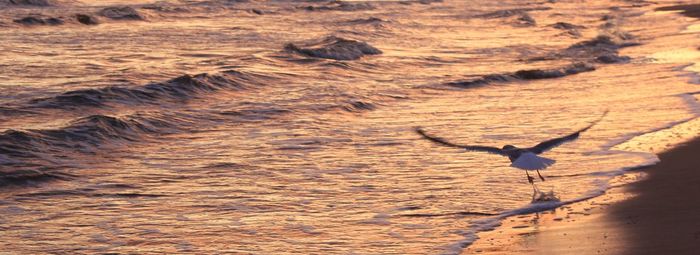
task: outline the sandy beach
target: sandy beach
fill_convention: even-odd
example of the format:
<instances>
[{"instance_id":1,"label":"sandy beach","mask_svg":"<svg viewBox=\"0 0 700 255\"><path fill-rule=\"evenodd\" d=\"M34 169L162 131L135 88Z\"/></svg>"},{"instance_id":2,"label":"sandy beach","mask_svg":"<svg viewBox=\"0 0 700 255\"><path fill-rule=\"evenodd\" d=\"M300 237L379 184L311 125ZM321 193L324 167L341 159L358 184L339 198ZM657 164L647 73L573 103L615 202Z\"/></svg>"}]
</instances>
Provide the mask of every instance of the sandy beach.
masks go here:
<instances>
[{"instance_id":1,"label":"sandy beach","mask_svg":"<svg viewBox=\"0 0 700 255\"><path fill-rule=\"evenodd\" d=\"M624 250L624 254L697 254L700 247L700 203L694 198L700 194L700 168L700 158L698 153L700 149L700 138L695 141L660 155L661 162L657 165L648 169L649 178L630 186L630 190L640 195L611 207L610 218L619 225L629 238L629 244Z\"/></svg>"},{"instance_id":2,"label":"sandy beach","mask_svg":"<svg viewBox=\"0 0 700 255\"><path fill-rule=\"evenodd\" d=\"M700 204L693 198L700 195L700 176L698 151L700 151L700 138L658 155L661 161L656 165L633 172L620 178L639 178L641 172L645 177L639 182L610 189L606 194L584 202L570 205L534 215L518 216L505 220L503 224L495 230L483 234L479 241L465 250L465 254L481 253L488 254L697 254L700 246Z\"/></svg>"}]
</instances>

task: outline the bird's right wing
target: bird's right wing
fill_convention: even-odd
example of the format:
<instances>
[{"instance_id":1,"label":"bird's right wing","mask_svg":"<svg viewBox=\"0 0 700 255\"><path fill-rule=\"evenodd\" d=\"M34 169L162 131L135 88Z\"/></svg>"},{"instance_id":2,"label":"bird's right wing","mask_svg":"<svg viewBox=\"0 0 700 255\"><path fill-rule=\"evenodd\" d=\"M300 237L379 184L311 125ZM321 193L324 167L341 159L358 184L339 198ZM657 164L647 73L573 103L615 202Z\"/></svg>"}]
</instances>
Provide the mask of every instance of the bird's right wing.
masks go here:
<instances>
[{"instance_id":1,"label":"bird's right wing","mask_svg":"<svg viewBox=\"0 0 700 255\"><path fill-rule=\"evenodd\" d=\"M451 147L461 148L470 151L478 151L485 152L502 155L506 155L503 150L499 148L486 146L474 146L454 144L443 139L438 137L434 137L427 134L420 128L416 128L415 131L424 138L433 142L443 145Z\"/></svg>"},{"instance_id":2,"label":"bird's right wing","mask_svg":"<svg viewBox=\"0 0 700 255\"><path fill-rule=\"evenodd\" d=\"M608 111L606 110L601 117L597 120L593 122L588 126L573 133L562 137L556 138L542 142L533 147L527 149L537 154L540 154L556 147L564 143L573 141L577 139L582 132L586 131L595 125L607 115Z\"/></svg>"}]
</instances>

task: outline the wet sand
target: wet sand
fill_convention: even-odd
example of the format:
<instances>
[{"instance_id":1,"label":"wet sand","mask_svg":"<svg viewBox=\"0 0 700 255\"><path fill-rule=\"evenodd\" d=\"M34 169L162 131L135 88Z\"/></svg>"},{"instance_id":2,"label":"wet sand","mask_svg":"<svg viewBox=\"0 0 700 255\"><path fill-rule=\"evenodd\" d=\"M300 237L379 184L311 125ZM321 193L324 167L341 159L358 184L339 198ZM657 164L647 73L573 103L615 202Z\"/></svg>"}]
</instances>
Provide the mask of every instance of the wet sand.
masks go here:
<instances>
[{"instance_id":1,"label":"wet sand","mask_svg":"<svg viewBox=\"0 0 700 255\"><path fill-rule=\"evenodd\" d=\"M630 242L624 254L698 254L700 250L700 202L698 198L700 194L700 138L692 142L667 152L660 155L661 162L648 170L649 178L631 186L630 191L640 194L635 198L624 201L611 208L610 216L616 222L620 223L623 231L627 233Z\"/></svg>"},{"instance_id":2,"label":"wet sand","mask_svg":"<svg viewBox=\"0 0 700 255\"><path fill-rule=\"evenodd\" d=\"M639 178L640 174L647 175L644 179L629 185L620 186L610 189L606 194L584 202L561 207L555 210L532 215L511 217L505 220L502 225L493 231L482 233L479 240L465 250L464 254L482 253L487 254L697 254L700 249L700 203L697 199L700 193L700 138L658 155L661 163L621 177L617 181L629 181L629 178Z\"/></svg>"},{"instance_id":3,"label":"wet sand","mask_svg":"<svg viewBox=\"0 0 700 255\"><path fill-rule=\"evenodd\" d=\"M690 4L686 5L681 5L662 7L656 9L659 11L681 11L681 15L682 14L689 17L696 18L700 18L700 4Z\"/></svg>"}]
</instances>

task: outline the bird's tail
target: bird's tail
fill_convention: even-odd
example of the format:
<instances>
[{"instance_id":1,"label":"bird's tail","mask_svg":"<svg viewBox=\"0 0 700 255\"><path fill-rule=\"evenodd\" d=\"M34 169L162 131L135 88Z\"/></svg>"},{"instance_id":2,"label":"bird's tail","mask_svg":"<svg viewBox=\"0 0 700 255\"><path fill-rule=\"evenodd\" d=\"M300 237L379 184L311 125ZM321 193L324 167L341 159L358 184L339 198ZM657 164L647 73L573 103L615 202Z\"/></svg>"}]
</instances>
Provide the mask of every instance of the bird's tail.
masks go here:
<instances>
[{"instance_id":1,"label":"bird's tail","mask_svg":"<svg viewBox=\"0 0 700 255\"><path fill-rule=\"evenodd\" d=\"M517 168L524 170L543 170L552 165L556 162L555 160L539 156L533 153L527 152L519 156L516 160L512 162L511 166Z\"/></svg>"}]
</instances>

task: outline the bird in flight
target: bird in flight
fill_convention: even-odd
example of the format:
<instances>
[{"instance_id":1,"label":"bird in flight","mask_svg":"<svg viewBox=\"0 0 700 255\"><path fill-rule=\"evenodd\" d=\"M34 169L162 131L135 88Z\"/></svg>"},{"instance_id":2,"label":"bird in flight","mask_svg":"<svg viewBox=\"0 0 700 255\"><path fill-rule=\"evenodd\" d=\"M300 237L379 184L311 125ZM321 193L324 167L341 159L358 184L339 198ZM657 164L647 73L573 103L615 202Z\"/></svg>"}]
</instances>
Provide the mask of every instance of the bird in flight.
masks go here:
<instances>
[{"instance_id":1,"label":"bird in flight","mask_svg":"<svg viewBox=\"0 0 700 255\"><path fill-rule=\"evenodd\" d=\"M521 148L511 145L506 145L501 148L486 146L461 145L450 142L442 138L429 135L419 127L414 130L424 138L441 145L452 147L461 148L470 151L477 151L490 153L508 157L512 163L510 166L518 169L525 170L528 182L532 184L534 189L534 178L530 176L528 171L535 170L542 181L546 179L538 172L554 164L555 160L539 156L538 155L550 150L564 143L576 140L582 132L586 131L592 127L607 114L607 110L600 118L586 127L571 134L565 136L544 141L532 147L526 148Z\"/></svg>"}]
</instances>

